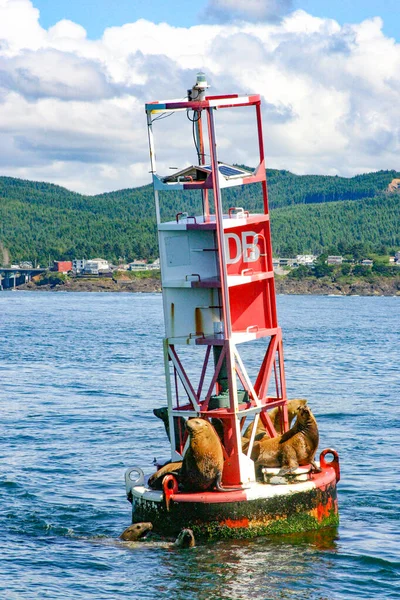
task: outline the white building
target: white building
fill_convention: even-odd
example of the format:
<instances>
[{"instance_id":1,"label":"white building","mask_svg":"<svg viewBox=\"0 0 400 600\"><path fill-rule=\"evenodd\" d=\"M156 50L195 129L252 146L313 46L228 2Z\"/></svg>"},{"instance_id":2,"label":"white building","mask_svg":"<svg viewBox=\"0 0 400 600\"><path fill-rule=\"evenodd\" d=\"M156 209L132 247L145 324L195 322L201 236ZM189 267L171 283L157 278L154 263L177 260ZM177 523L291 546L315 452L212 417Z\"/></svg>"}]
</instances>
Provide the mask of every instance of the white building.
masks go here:
<instances>
[{"instance_id":1,"label":"white building","mask_svg":"<svg viewBox=\"0 0 400 600\"><path fill-rule=\"evenodd\" d=\"M281 258L283 257L279 258L279 266L283 267L285 266L292 267L296 265L296 259L294 258Z\"/></svg>"},{"instance_id":2,"label":"white building","mask_svg":"<svg viewBox=\"0 0 400 600\"><path fill-rule=\"evenodd\" d=\"M160 260L158 257L154 262L149 264L148 267L149 270L159 270L160 268Z\"/></svg>"},{"instance_id":3,"label":"white building","mask_svg":"<svg viewBox=\"0 0 400 600\"><path fill-rule=\"evenodd\" d=\"M301 265L310 266L314 264L317 258L317 256L313 255L297 255L296 257L296 261L298 265Z\"/></svg>"},{"instance_id":4,"label":"white building","mask_svg":"<svg viewBox=\"0 0 400 600\"><path fill-rule=\"evenodd\" d=\"M104 273L110 273L110 267L109 263L105 259L99 258L95 258L93 259L87 260L83 271L85 274L89 274L96 275Z\"/></svg>"},{"instance_id":5,"label":"white building","mask_svg":"<svg viewBox=\"0 0 400 600\"><path fill-rule=\"evenodd\" d=\"M343 262L343 257L341 256L328 256L327 260L327 264L330 265L341 265Z\"/></svg>"},{"instance_id":6,"label":"white building","mask_svg":"<svg viewBox=\"0 0 400 600\"><path fill-rule=\"evenodd\" d=\"M80 273L83 272L85 267L86 261L85 259L74 259L72 262L73 267L73 271L76 273Z\"/></svg>"},{"instance_id":7,"label":"white building","mask_svg":"<svg viewBox=\"0 0 400 600\"><path fill-rule=\"evenodd\" d=\"M132 271L144 271L148 269L148 266L146 261L142 260L136 260L129 264L129 270Z\"/></svg>"}]
</instances>

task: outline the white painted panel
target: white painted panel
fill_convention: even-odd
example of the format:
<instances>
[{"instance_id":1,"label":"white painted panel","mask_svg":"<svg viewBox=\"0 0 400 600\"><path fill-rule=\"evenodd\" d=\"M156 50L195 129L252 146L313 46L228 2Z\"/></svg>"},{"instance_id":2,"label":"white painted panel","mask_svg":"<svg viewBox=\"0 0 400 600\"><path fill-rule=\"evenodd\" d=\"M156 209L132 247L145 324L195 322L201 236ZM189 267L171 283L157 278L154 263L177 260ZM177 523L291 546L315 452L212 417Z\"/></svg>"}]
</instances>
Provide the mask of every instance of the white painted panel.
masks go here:
<instances>
[{"instance_id":1,"label":"white painted panel","mask_svg":"<svg viewBox=\"0 0 400 600\"><path fill-rule=\"evenodd\" d=\"M173 230L168 230L160 230L160 259L163 285L173 282L183 282L194 279L190 276L195 273L200 276L201 280L217 277L218 271L218 259L216 250L215 234L213 231L183 230L179 229Z\"/></svg>"},{"instance_id":2,"label":"white painted panel","mask_svg":"<svg viewBox=\"0 0 400 600\"><path fill-rule=\"evenodd\" d=\"M219 305L219 294L217 289L196 289L174 288L164 288L163 292L164 296L166 337L187 337L201 332L207 335L213 335L213 321L220 321L220 312L218 308L211 308Z\"/></svg>"}]
</instances>

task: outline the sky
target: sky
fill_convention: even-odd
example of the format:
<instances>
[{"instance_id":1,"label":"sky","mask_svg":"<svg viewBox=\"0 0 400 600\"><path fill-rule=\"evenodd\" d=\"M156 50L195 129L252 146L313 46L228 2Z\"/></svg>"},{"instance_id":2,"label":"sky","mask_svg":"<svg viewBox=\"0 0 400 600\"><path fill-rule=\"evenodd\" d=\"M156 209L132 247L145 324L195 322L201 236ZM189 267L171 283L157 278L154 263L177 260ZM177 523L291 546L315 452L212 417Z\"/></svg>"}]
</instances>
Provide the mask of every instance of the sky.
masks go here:
<instances>
[{"instance_id":1,"label":"sky","mask_svg":"<svg viewBox=\"0 0 400 600\"><path fill-rule=\"evenodd\" d=\"M0 0L0 174L56 183L77 192L92 194L150 183L148 149L144 103L151 100L184 97L200 69L206 73L211 93L260 93L262 98L265 149L268 168L287 169L299 174L311 173L348 176L381 169L400 169L400 0L246 0L198 0L195 4L182 0L117 0ZM246 112L238 118L223 111L217 117L220 160L255 166L258 157L254 145L254 122ZM184 166L195 161L193 147L184 145L191 140L190 123L180 114L155 124L159 173L168 174L169 165Z\"/></svg>"}]
</instances>

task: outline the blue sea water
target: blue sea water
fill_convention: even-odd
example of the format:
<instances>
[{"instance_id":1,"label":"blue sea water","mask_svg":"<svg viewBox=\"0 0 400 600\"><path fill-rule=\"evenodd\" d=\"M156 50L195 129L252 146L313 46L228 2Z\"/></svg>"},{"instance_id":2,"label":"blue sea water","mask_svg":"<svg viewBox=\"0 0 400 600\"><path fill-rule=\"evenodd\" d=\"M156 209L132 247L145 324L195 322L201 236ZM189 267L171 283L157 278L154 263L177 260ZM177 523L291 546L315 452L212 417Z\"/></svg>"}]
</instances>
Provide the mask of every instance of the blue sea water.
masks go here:
<instances>
[{"instance_id":1,"label":"blue sea water","mask_svg":"<svg viewBox=\"0 0 400 600\"><path fill-rule=\"evenodd\" d=\"M115 540L130 521L130 504L126 501L123 477L126 467L140 465L150 474L154 457L168 457L167 439L161 422L152 415L152 408L165 404L162 352L163 320L160 294L45 293L0 293L0 404L1 408L0 533L0 599L8 599L179 599L381 599L400 598L399 469L400 465L399 440L399 316L400 298L278 296L279 319L284 332L286 373L289 397L307 397L318 420L322 448L332 446L340 453L342 477L339 486L340 529L289 537L210 543L188 550L175 550L167 544L144 542L128 548ZM263 346L259 343L252 347L242 346L244 361L254 370Z\"/></svg>"}]
</instances>

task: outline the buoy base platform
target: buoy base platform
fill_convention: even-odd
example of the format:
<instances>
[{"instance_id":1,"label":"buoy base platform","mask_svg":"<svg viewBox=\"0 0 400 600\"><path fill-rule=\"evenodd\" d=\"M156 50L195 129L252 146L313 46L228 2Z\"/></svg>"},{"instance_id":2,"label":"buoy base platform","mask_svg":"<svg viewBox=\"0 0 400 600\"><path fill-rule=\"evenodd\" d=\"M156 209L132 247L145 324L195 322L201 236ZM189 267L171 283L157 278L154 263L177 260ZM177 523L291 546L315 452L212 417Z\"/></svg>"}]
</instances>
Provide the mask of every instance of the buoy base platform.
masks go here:
<instances>
[{"instance_id":1,"label":"buoy base platform","mask_svg":"<svg viewBox=\"0 0 400 600\"><path fill-rule=\"evenodd\" d=\"M154 491L147 487L144 482L132 483L128 491L128 497L132 502L132 523L152 521L153 531L166 535L177 535L182 528L189 528L193 530L195 537L204 539L251 538L264 535L289 534L316 530L327 527L336 527L339 523L336 483L338 479L336 470L332 467L321 467L321 472L312 473L299 469L298 477L287 478L287 483L281 483L281 478L275 477L276 484L252 482L246 485L243 490L227 492L210 491L197 493L187 493L179 492L164 485L164 491Z\"/></svg>"}]
</instances>

